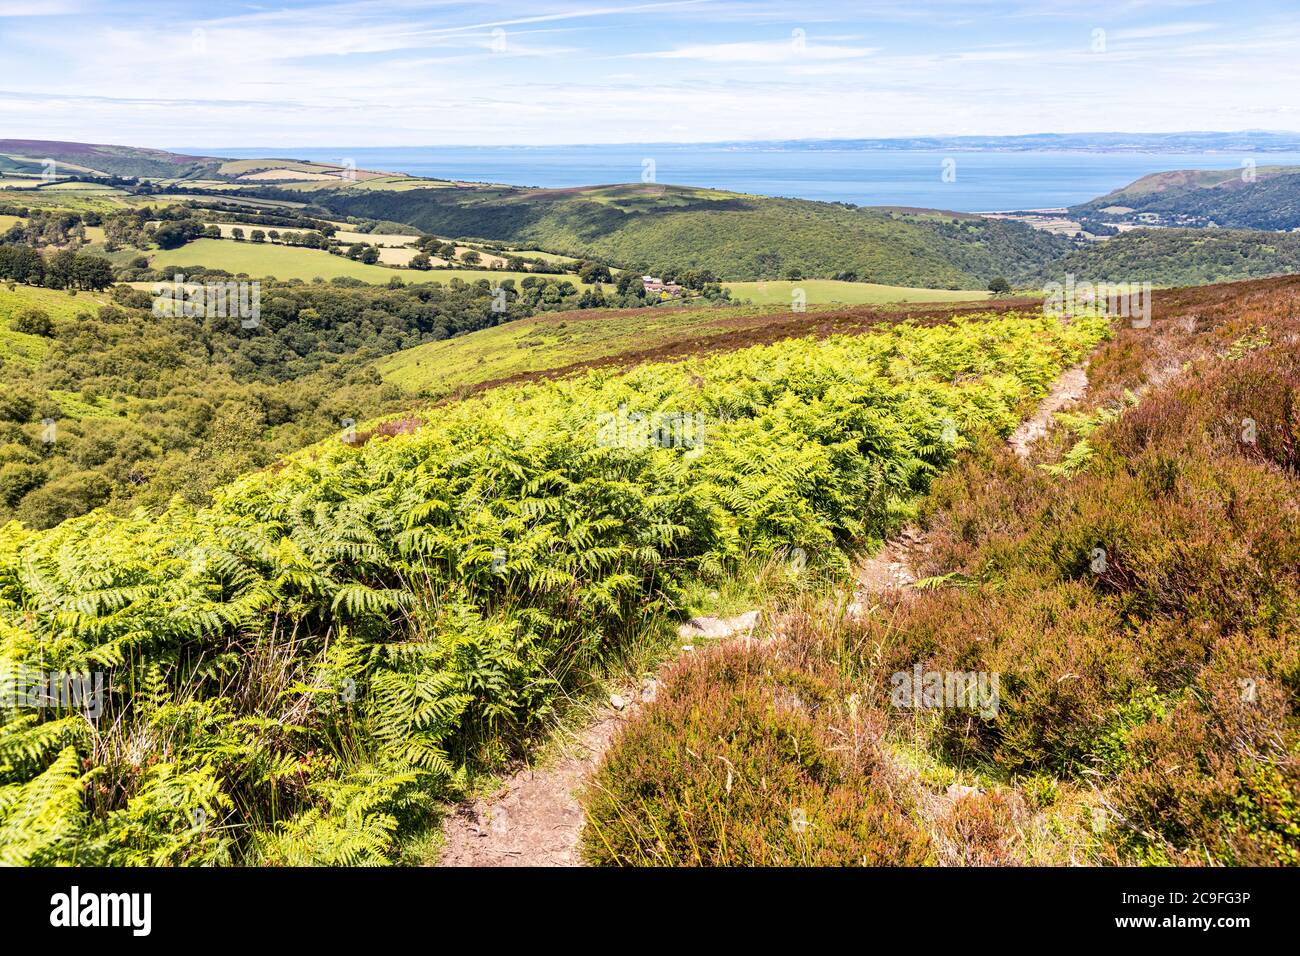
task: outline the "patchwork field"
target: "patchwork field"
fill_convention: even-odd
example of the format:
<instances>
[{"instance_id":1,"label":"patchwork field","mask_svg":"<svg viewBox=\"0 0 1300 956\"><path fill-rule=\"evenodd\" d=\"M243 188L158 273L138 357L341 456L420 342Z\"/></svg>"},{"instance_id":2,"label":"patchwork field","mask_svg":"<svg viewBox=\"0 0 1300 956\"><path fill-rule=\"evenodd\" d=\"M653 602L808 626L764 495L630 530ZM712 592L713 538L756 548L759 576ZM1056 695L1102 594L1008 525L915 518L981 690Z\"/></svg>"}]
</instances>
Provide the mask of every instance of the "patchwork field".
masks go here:
<instances>
[{"instance_id":1,"label":"patchwork field","mask_svg":"<svg viewBox=\"0 0 1300 956\"><path fill-rule=\"evenodd\" d=\"M298 171L281 168L274 168L246 174L240 177L240 181L255 182L311 181L320 181L325 180L337 182L344 180L344 173L340 171L331 173Z\"/></svg>"},{"instance_id":2,"label":"patchwork field","mask_svg":"<svg viewBox=\"0 0 1300 956\"><path fill-rule=\"evenodd\" d=\"M302 161L255 158L257 159L248 159L231 160L221 164L218 171L223 175L236 177L270 169L281 169L305 172L311 172L320 169L314 164Z\"/></svg>"},{"instance_id":3,"label":"patchwork field","mask_svg":"<svg viewBox=\"0 0 1300 956\"><path fill-rule=\"evenodd\" d=\"M349 277L376 284L385 284L395 277L407 283L448 282L456 277L470 283L485 278L490 281L523 280L531 273L483 269L434 270L427 272L389 269L376 265L369 265L319 250L281 246L268 243L238 242L228 240L200 239L177 249L150 253L150 263L154 268L169 269L179 266L200 265L261 278L298 279ZM576 278L568 277L576 285L582 285ZM248 231L256 227L244 227Z\"/></svg>"},{"instance_id":4,"label":"patchwork field","mask_svg":"<svg viewBox=\"0 0 1300 956\"><path fill-rule=\"evenodd\" d=\"M247 206L253 209L300 209L305 204L284 200L275 200L250 197L243 195L220 196L221 203ZM205 197L178 192L176 193L157 193L150 195L126 197L125 204L135 207L148 206L156 206L161 203L192 203ZM238 186L234 184L225 184L236 191ZM189 185L185 183L177 183L178 186Z\"/></svg>"},{"instance_id":5,"label":"patchwork field","mask_svg":"<svg viewBox=\"0 0 1300 956\"><path fill-rule=\"evenodd\" d=\"M360 242L383 247L403 247L416 240L420 237L413 234L392 234L355 232L347 229L339 229L333 237L346 244Z\"/></svg>"},{"instance_id":6,"label":"patchwork field","mask_svg":"<svg viewBox=\"0 0 1300 956\"><path fill-rule=\"evenodd\" d=\"M341 182L337 178L314 181L303 181L284 183L282 188L297 191L312 191L320 189L344 188L349 190L395 192L402 192L419 189L434 189L455 188L455 184L430 180L417 179L404 176L382 176L374 178L364 178L358 172L358 179L354 181Z\"/></svg>"}]
</instances>

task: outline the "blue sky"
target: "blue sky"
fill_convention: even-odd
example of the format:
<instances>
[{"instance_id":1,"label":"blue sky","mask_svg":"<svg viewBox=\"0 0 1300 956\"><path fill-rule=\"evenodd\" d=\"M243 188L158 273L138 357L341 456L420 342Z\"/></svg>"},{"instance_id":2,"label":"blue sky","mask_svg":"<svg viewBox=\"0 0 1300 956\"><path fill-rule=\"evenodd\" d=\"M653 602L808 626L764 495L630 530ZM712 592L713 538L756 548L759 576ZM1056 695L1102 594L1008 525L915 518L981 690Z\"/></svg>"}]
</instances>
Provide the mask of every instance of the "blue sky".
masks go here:
<instances>
[{"instance_id":1,"label":"blue sky","mask_svg":"<svg viewBox=\"0 0 1300 956\"><path fill-rule=\"evenodd\" d=\"M1063 132L1300 129L1300 25L1296 0L857 0L676 0L672 2L380 0L205 3L0 0L0 136L190 147L605 143Z\"/></svg>"}]
</instances>

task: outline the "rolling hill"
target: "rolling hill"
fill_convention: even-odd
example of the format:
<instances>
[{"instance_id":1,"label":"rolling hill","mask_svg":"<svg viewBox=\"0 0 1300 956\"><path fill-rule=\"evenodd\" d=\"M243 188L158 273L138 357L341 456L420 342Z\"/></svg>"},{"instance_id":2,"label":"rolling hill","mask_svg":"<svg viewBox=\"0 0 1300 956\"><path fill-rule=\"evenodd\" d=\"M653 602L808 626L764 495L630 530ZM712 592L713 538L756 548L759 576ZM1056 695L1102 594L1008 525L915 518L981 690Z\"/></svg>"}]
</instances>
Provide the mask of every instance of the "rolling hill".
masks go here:
<instances>
[{"instance_id":1,"label":"rolling hill","mask_svg":"<svg viewBox=\"0 0 1300 956\"><path fill-rule=\"evenodd\" d=\"M868 327L908 320L926 322L961 314L989 315L1009 310L1031 308L1036 304L1028 299L1002 300L994 304L921 302L910 305L898 303L870 308L827 305L797 312L764 304L744 307L604 310L546 313L398 351L370 363L384 381L424 398L459 396L510 382L559 377L595 367L625 368L646 361L662 361L808 335L851 334Z\"/></svg>"},{"instance_id":2,"label":"rolling hill","mask_svg":"<svg viewBox=\"0 0 1300 956\"><path fill-rule=\"evenodd\" d=\"M84 173L123 177L164 178L193 178L209 173L222 162L217 158L183 155L160 150L120 146L57 141L14 139L0 139L0 170L41 173L43 160L54 160L59 174Z\"/></svg>"},{"instance_id":3,"label":"rolling hill","mask_svg":"<svg viewBox=\"0 0 1300 956\"><path fill-rule=\"evenodd\" d=\"M466 184L401 190L331 188L312 191L311 201L334 212L402 222L431 233L538 245L542 248L654 269L706 269L733 280L784 279L794 273L823 279L851 274L855 279L891 285L981 290L992 277L1032 268L1068 252L1069 242L1013 222L994 221L971 215L924 210L907 210L771 198L651 183L548 190Z\"/></svg>"},{"instance_id":4,"label":"rolling hill","mask_svg":"<svg viewBox=\"0 0 1300 956\"><path fill-rule=\"evenodd\" d=\"M430 179L278 158L232 160L112 146L25 140L0 140L0 165L32 186L2 196L35 208L71 208L100 211L156 203L240 203L256 211L293 209L321 218L382 223L397 231L500 243L642 271L707 271L731 286L737 298L761 304L785 305L794 286L815 287L807 301L852 303L940 298L939 293L982 290L999 275L1024 288L1069 274L1096 281L1146 281L1166 285L1227 281L1281 274L1300 268L1296 239L1279 232L1300 227L1300 167L1260 166L1243 178L1242 170L1182 170L1154 174L1070 210L1081 222L1114 224L1127 231L1113 239L1087 245L1010 220L923 209L854 206L651 183L544 189ZM338 273L383 283L392 271L345 263L309 250L240 248L204 240L154 258L159 265L196 264L242 272L304 278ZM40 184L38 155L56 160L60 173L83 179ZM117 182L114 188L87 180L108 175L146 177L142 187ZM266 261L274 255L285 261L271 268ZM325 265L306 268L304 257ZM248 262L227 262L235 252Z\"/></svg>"},{"instance_id":5,"label":"rolling hill","mask_svg":"<svg viewBox=\"0 0 1300 956\"><path fill-rule=\"evenodd\" d=\"M1115 223L1145 221L1174 226L1283 230L1300 229L1300 166L1261 166L1250 169L1212 170L1179 170L1149 175L1106 195L1072 208L1073 213Z\"/></svg>"}]
</instances>

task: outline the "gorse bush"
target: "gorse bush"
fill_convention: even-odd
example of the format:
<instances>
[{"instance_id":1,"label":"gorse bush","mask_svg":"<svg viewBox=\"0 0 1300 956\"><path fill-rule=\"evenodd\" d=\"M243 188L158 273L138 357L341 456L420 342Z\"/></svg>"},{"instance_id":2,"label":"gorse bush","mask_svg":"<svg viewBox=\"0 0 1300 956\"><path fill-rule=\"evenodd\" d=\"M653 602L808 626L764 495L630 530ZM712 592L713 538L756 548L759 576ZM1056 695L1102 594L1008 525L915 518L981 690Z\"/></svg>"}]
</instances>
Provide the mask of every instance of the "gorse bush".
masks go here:
<instances>
[{"instance_id":1,"label":"gorse bush","mask_svg":"<svg viewBox=\"0 0 1300 956\"><path fill-rule=\"evenodd\" d=\"M40 533L12 523L0 530L0 668L106 674L104 713L92 724L67 707L0 711L0 859L8 863L378 863L389 859L396 840L429 818L433 799L460 786L467 766L496 760L536 736L561 693L580 689L589 673L676 608L683 585L799 545L835 568L852 542L878 537L977 432L1010 430L1029 401L1106 334L1105 325L1004 314L924 328L905 324L853 338L791 341L691 362L500 390L431 412L424 427L381 429L352 444L335 441L218 490L213 506L197 510L179 501L160 516L93 513ZM674 448L649 441L659 416L701 416L704 439ZM614 440L601 427L609 414L629 424ZM862 811L870 833L881 825L875 811Z\"/></svg>"}]
</instances>

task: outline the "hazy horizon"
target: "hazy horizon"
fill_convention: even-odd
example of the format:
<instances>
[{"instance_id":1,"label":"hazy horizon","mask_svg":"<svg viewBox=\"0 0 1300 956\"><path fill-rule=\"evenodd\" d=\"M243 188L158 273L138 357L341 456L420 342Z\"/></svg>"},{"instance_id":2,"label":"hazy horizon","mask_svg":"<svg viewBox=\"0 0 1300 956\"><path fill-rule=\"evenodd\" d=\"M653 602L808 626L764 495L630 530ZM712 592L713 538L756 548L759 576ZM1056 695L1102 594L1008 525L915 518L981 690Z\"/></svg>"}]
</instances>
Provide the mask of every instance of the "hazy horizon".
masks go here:
<instances>
[{"instance_id":1,"label":"hazy horizon","mask_svg":"<svg viewBox=\"0 0 1300 956\"><path fill-rule=\"evenodd\" d=\"M1102 130L1060 134L1043 131L1002 136L993 134L967 134L960 136L941 134L921 134L905 137L802 137L795 139L732 139L691 141L669 140L634 140L615 142L523 143L411 143L329 143L307 146L227 144L223 146L199 147L128 143L101 144L161 149L182 154L203 149L215 151L218 156L221 149L242 151L288 149L320 150L349 148L398 150L475 149L494 150L612 148L640 146L668 148L737 147L767 147L778 149L784 145L869 143L884 144L986 139L1011 140L1051 136L1066 136L1078 138L1116 136L1150 137L1203 135L1222 136L1266 135L1292 138L1291 144L1284 146L1253 146L1249 148L1259 152L1284 152L1300 146L1300 130L1265 129L1199 130L1188 129L1140 133L1116 130ZM1026 147L1026 151L1067 151L1084 150L1091 152L1213 152L1214 147L1178 147L1152 143L1142 147L1105 146L1077 147ZM922 149L927 147L898 145L890 148L899 150ZM1218 147L1228 152L1246 147ZM978 151L981 147L970 145L969 150Z\"/></svg>"}]
</instances>

